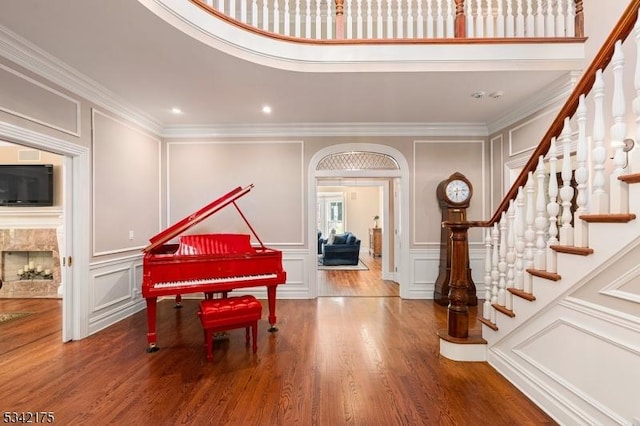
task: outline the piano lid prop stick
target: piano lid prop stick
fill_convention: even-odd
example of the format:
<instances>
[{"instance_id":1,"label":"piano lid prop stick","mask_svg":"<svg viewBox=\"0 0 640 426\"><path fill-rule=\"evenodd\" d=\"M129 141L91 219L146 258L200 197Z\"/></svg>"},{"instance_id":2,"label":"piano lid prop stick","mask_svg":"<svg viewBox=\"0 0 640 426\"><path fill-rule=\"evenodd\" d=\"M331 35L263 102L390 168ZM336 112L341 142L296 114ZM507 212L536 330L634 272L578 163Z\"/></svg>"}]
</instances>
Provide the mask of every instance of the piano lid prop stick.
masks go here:
<instances>
[{"instance_id":1,"label":"piano lid prop stick","mask_svg":"<svg viewBox=\"0 0 640 426\"><path fill-rule=\"evenodd\" d=\"M233 204L238 211L240 215L243 219L249 228L260 244L263 250L265 247L263 243L256 233L254 229L246 218L245 216L235 202L233 200Z\"/></svg>"}]
</instances>

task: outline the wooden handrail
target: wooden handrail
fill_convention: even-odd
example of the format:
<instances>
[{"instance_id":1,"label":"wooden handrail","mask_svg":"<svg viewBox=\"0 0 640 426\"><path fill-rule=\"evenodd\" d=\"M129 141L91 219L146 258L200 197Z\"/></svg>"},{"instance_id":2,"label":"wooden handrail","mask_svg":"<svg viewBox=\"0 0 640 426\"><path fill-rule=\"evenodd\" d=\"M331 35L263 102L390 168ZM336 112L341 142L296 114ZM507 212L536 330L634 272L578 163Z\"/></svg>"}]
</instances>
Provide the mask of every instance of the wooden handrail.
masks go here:
<instances>
[{"instance_id":1,"label":"wooden handrail","mask_svg":"<svg viewBox=\"0 0 640 426\"><path fill-rule=\"evenodd\" d=\"M488 227L499 221L503 212L507 211L510 201L516 198L519 187L525 186L529 172L534 172L540 155L545 155L548 151L553 137L558 137L563 129L565 118L573 116L577 109L580 96L589 92L593 87L597 70L606 68L613 56L615 45L618 40L624 41L632 31L638 17L638 10L640 6L640 0L632 0L590 65L584 73L539 144L531 156L493 215L488 221L477 221L469 222L470 227Z\"/></svg>"}]
</instances>

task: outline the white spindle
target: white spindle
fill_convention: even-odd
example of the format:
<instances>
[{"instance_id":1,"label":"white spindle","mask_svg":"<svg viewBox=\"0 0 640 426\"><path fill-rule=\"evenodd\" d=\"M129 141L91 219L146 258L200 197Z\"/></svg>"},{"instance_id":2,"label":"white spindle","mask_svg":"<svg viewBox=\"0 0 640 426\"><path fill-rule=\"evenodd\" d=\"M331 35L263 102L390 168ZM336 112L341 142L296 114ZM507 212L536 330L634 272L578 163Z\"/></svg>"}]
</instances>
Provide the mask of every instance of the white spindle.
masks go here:
<instances>
[{"instance_id":1,"label":"white spindle","mask_svg":"<svg viewBox=\"0 0 640 426\"><path fill-rule=\"evenodd\" d=\"M257 27L258 27L258 15L259 17L258 10L258 4L257 0L252 0L251 12L252 14L252 26Z\"/></svg>"},{"instance_id":2,"label":"white spindle","mask_svg":"<svg viewBox=\"0 0 640 426\"><path fill-rule=\"evenodd\" d=\"M244 23L247 23L247 1L242 1L240 4L240 21Z\"/></svg>"},{"instance_id":3,"label":"white spindle","mask_svg":"<svg viewBox=\"0 0 640 426\"><path fill-rule=\"evenodd\" d=\"M283 21L283 31L284 35L290 35L290 25L291 21L290 16L290 9L289 0L285 0L284 6Z\"/></svg>"},{"instance_id":4,"label":"white spindle","mask_svg":"<svg viewBox=\"0 0 640 426\"><path fill-rule=\"evenodd\" d=\"M500 232L499 261L498 266L499 275L498 290L498 303L501 307L506 305L506 272L507 268L506 255L507 251L506 242L506 231L507 225L505 212L502 212L501 219L499 224Z\"/></svg>"},{"instance_id":5,"label":"white spindle","mask_svg":"<svg viewBox=\"0 0 640 426\"><path fill-rule=\"evenodd\" d=\"M492 231L492 265L491 276L492 280L491 295L491 304L494 305L498 304L498 294L499 272L498 268L499 258L499 234L498 224L495 222ZM496 322L495 315L495 309L492 313L492 317L491 321L494 323Z\"/></svg>"},{"instance_id":6,"label":"white spindle","mask_svg":"<svg viewBox=\"0 0 640 426\"><path fill-rule=\"evenodd\" d=\"M437 0L436 19L436 37L439 38L443 38L444 36L445 31L444 26L444 20L442 4L442 0Z\"/></svg>"},{"instance_id":7,"label":"white spindle","mask_svg":"<svg viewBox=\"0 0 640 426\"><path fill-rule=\"evenodd\" d=\"M475 21L472 8L472 0L465 1L466 9L466 18L467 28L466 30L467 34L467 38L473 38L476 36L475 29Z\"/></svg>"},{"instance_id":8,"label":"white spindle","mask_svg":"<svg viewBox=\"0 0 640 426\"><path fill-rule=\"evenodd\" d=\"M636 46L636 65L634 75L634 87L636 92L636 96L633 102L633 109L635 116L636 130L635 139L636 143L640 142L640 19L636 21L634 29L634 38Z\"/></svg>"},{"instance_id":9,"label":"white spindle","mask_svg":"<svg viewBox=\"0 0 640 426\"><path fill-rule=\"evenodd\" d=\"M205 0L205 4L211 7L213 7L213 0Z\"/></svg>"},{"instance_id":10,"label":"white spindle","mask_svg":"<svg viewBox=\"0 0 640 426\"><path fill-rule=\"evenodd\" d=\"M547 1L547 7L545 24L546 36L549 37L555 37L555 21L553 13L553 6L551 1Z\"/></svg>"},{"instance_id":11,"label":"white spindle","mask_svg":"<svg viewBox=\"0 0 640 426\"><path fill-rule=\"evenodd\" d=\"M445 25L444 32L447 38L454 38L455 34L455 27L454 23L455 19L454 2L449 1L448 4L445 20ZM444 35L439 35L439 37L444 37Z\"/></svg>"},{"instance_id":12,"label":"white spindle","mask_svg":"<svg viewBox=\"0 0 640 426\"><path fill-rule=\"evenodd\" d=\"M563 0L558 0L556 8L556 16L555 37L565 37L565 21L566 19L563 8Z\"/></svg>"},{"instance_id":13,"label":"white spindle","mask_svg":"<svg viewBox=\"0 0 640 426\"><path fill-rule=\"evenodd\" d=\"M346 7L344 13L345 11L346 17L346 39L352 39L353 37L353 26L352 5L352 1L354 0L345 0Z\"/></svg>"},{"instance_id":14,"label":"white spindle","mask_svg":"<svg viewBox=\"0 0 640 426\"><path fill-rule=\"evenodd\" d=\"M366 37L370 39L374 38L373 29L372 5L372 0L366 0L366 23L367 21L366 30Z\"/></svg>"},{"instance_id":15,"label":"white spindle","mask_svg":"<svg viewBox=\"0 0 640 426\"><path fill-rule=\"evenodd\" d=\"M218 0L217 5L217 10L222 13L226 13L225 5L225 1L223 0Z\"/></svg>"},{"instance_id":16,"label":"white spindle","mask_svg":"<svg viewBox=\"0 0 640 426\"><path fill-rule=\"evenodd\" d=\"M280 22L279 7L278 0L274 0L273 3L273 25L272 30L275 34L280 32Z\"/></svg>"},{"instance_id":17,"label":"white spindle","mask_svg":"<svg viewBox=\"0 0 640 426\"><path fill-rule=\"evenodd\" d=\"M618 177L625 173L626 165L626 155L624 151L624 139L626 135L625 102L623 83L624 55L622 49L622 45L619 39L615 45L614 52L611 63L614 77L613 84L612 114L614 123L611 127L611 147L614 153L613 160L615 168L610 177L610 199L611 213L628 213L628 191L627 184L619 180Z\"/></svg>"},{"instance_id":18,"label":"white spindle","mask_svg":"<svg viewBox=\"0 0 640 426\"><path fill-rule=\"evenodd\" d=\"M485 288L483 308L483 318L490 320L491 318L492 307L491 304L492 280L491 276L492 268L492 262L491 231L487 230L485 235L485 267L484 282Z\"/></svg>"},{"instance_id":19,"label":"white spindle","mask_svg":"<svg viewBox=\"0 0 640 426\"><path fill-rule=\"evenodd\" d=\"M482 7L482 0L476 0L476 14L475 21L476 19L475 26L475 37L484 37L484 23Z\"/></svg>"},{"instance_id":20,"label":"white spindle","mask_svg":"<svg viewBox=\"0 0 640 426\"><path fill-rule=\"evenodd\" d=\"M362 39L363 37L363 28L362 7L362 0L356 0L356 39Z\"/></svg>"},{"instance_id":21,"label":"white spindle","mask_svg":"<svg viewBox=\"0 0 640 426\"><path fill-rule=\"evenodd\" d=\"M301 25L300 4L300 0L296 0L295 2L294 21L295 19L294 33L296 37L300 37L301 35Z\"/></svg>"},{"instance_id":22,"label":"white spindle","mask_svg":"<svg viewBox=\"0 0 640 426\"><path fill-rule=\"evenodd\" d=\"M505 35L505 17L503 11L503 3L502 1L498 1L497 5L496 18L496 36L499 37L504 37Z\"/></svg>"},{"instance_id":23,"label":"white spindle","mask_svg":"<svg viewBox=\"0 0 640 426\"><path fill-rule=\"evenodd\" d=\"M387 0L387 25L386 32L387 32L386 36L389 40L390 39L394 38L393 31L393 22L392 5L392 1L394 0Z\"/></svg>"},{"instance_id":24,"label":"white spindle","mask_svg":"<svg viewBox=\"0 0 640 426\"><path fill-rule=\"evenodd\" d=\"M514 37L515 33L515 19L513 14L513 10L512 3L510 0L508 3L507 1L507 12L505 20L505 23L506 37Z\"/></svg>"},{"instance_id":25,"label":"white spindle","mask_svg":"<svg viewBox=\"0 0 640 426\"><path fill-rule=\"evenodd\" d=\"M579 102L576 114L578 126L578 138L576 154L576 159L577 165L575 173L575 177L577 185L577 190L576 203L577 207L574 216L574 245L577 247L588 247L588 228L587 223L580 219L580 215L587 213L587 207L588 175L587 158L588 146L586 134L587 106L584 94L579 97Z\"/></svg>"},{"instance_id":26,"label":"white spindle","mask_svg":"<svg viewBox=\"0 0 640 426\"><path fill-rule=\"evenodd\" d=\"M516 254L514 287L519 290L523 290L524 286L524 257L525 245L524 234L525 230L524 215L524 199L523 188L521 185L518 189L516 200L515 227L515 250Z\"/></svg>"},{"instance_id":27,"label":"white spindle","mask_svg":"<svg viewBox=\"0 0 640 426\"><path fill-rule=\"evenodd\" d=\"M598 69L592 90L593 94L594 108L594 122L592 131L594 147L592 152L594 176L592 185L593 187L593 192L591 200L591 212L594 214L605 214L609 212L609 201L608 194L605 190L605 176L604 172L607 153L604 144L604 81L602 71Z\"/></svg>"},{"instance_id":28,"label":"white spindle","mask_svg":"<svg viewBox=\"0 0 640 426\"><path fill-rule=\"evenodd\" d=\"M545 240L548 223L547 221L545 197L545 169L544 158L541 154L539 158L536 170L537 187L536 190L536 216L534 221L534 225L536 232L534 263L534 268L540 270L546 270L546 242Z\"/></svg>"},{"instance_id":29,"label":"white spindle","mask_svg":"<svg viewBox=\"0 0 640 426\"><path fill-rule=\"evenodd\" d=\"M485 35L487 37L495 37L494 25L493 4L493 0L487 0L486 16Z\"/></svg>"},{"instance_id":30,"label":"white spindle","mask_svg":"<svg viewBox=\"0 0 640 426\"><path fill-rule=\"evenodd\" d=\"M397 4L396 25L397 23L396 30L396 37L399 38L404 38L404 24L402 8L402 4L403 0L397 0Z\"/></svg>"},{"instance_id":31,"label":"white spindle","mask_svg":"<svg viewBox=\"0 0 640 426\"><path fill-rule=\"evenodd\" d=\"M334 27L333 20L334 13L332 9L333 0L327 0L327 4L326 23L325 27L326 29L326 38L329 39L333 39L333 31Z\"/></svg>"},{"instance_id":32,"label":"white spindle","mask_svg":"<svg viewBox=\"0 0 640 426\"><path fill-rule=\"evenodd\" d=\"M525 239L525 253L524 255L525 269L534 269L534 251L533 251L535 236L535 231L533 226L535 213L534 196L534 181L533 172L529 172L526 187L526 196L525 215L526 227L524 235ZM528 293L532 293L532 278L530 274L526 274L524 277L524 291Z\"/></svg>"},{"instance_id":33,"label":"white spindle","mask_svg":"<svg viewBox=\"0 0 640 426\"><path fill-rule=\"evenodd\" d=\"M263 0L262 15L262 29L266 31L270 30L269 29L269 9L268 0Z\"/></svg>"},{"instance_id":34,"label":"white spindle","mask_svg":"<svg viewBox=\"0 0 640 426\"><path fill-rule=\"evenodd\" d=\"M229 10L228 15L233 18L236 19L237 19L236 12L236 2L232 0L230 0L229 5Z\"/></svg>"},{"instance_id":35,"label":"white spindle","mask_svg":"<svg viewBox=\"0 0 640 426\"><path fill-rule=\"evenodd\" d=\"M545 37L544 20L544 14L543 9L542 0L537 0L535 20L535 37Z\"/></svg>"},{"instance_id":36,"label":"white spindle","mask_svg":"<svg viewBox=\"0 0 640 426\"><path fill-rule=\"evenodd\" d=\"M516 33L516 37L525 37L525 21L524 17L523 10L522 0L517 0L516 19L515 27Z\"/></svg>"},{"instance_id":37,"label":"white spindle","mask_svg":"<svg viewBox=\"0 0 640 426\"><path fill-rule=\"evenodd\" d=\"M507 211L507 239L506 262L507 269L506 276L506 288L509 289L514 287L515 272L515 262L516 258L515 245L515 207L514 200L510 200L509 207ZM511 293L506 292L506 296L505 307L511 311L513 307Z\"/></svg>"},{"instance_id":38,"label":"white spindle","mask_svg":"<svg viewBox=\"0 0 640 426\"><path fill-rule=\"evenodd\" d=\"M422 2L421 0L417 0L416 15L416 36L419 40L420 39L424 38L424 19L422 6Z\"/></svg>"},{"instance_id":39,"label":"white spindle","mask_svg":"<svg viewBox=\"0 0 640 426\"><path fill-rule=\"evenodd\" d=\"M573 229L571 224L572 214L571 209L574 190L571 184L572 177L571 154L571 130L569 117L565 117L564 124L560 138L560 142L562 146L563 152L561 175L562 181L562 187L560 190L560 195L562 208L560 234L560 244L569 246L573 245Z\"/></svg>"},{"instance_id":40,"label":"white spindle","mask_svg":"<svg viewBox=\"0 0 640 426\"><path fill-rule=\"evenodd\" d=\"M565 37L575 37L575 7L574 0L568 0L567 3L565 26Z\"/></svg>"},{"instance_id":41,"label":"white spindle","mask_svg":"<svg viewBox=\"0 0 640 426\"><path fill-rule=\"evenodd\" d=\"M532 0L527 0L526 14L525 21L525 37L535 37L534 18L533 11Z\"/></svg>"},{"instance_id":42,"label":"white spindle","mask_svg":"<svg viewBox=\"0 0 640 426\"><path fill-rule=\"evenodd\" d=\"M546 270L549 272L557 272L557 253L549 247L558 244L558 228L557 224L560 207L557 201L558 193L557 170L557 155L556 138L552 137L550 147L548 152L549 172L549 178L548 191L549 201L547 205L547 212L549 223L547 247L547 264Z\"/></svg>"},{"instance_id":43,"label":"white spindle","mask_svg":"<svg viewBox=\"0 0 640 426\"><path fill-rule=\"evenodd\" d=\"M377 20L377 30L376 34L378 39L383 39L384 37L383 28L382 7L382 0L377 0L377 14L376 12Z\"/></svg>"},{"instance_id":44,"label":"white spindle","mask_svg":"<svg viewBox=\"0 0 640 426\"><path fill-rule=\"evenodd\" d=\"M322 23L321 4L321 0L316 0L315 26L315 38L318 39L322 39Z\"/></svg>"},{"instance_id":45,"label":"white spindle","mask_svg":"<svg viewBox=\"0 0 640 426\"><path fill-rule=\"evenodd\" d=\"M410 39L414 37L413 31L414 25L414 21L412 4L413 0L407 0L407 8L406 29L406 37Z\"/></svg>"}]
</instances>

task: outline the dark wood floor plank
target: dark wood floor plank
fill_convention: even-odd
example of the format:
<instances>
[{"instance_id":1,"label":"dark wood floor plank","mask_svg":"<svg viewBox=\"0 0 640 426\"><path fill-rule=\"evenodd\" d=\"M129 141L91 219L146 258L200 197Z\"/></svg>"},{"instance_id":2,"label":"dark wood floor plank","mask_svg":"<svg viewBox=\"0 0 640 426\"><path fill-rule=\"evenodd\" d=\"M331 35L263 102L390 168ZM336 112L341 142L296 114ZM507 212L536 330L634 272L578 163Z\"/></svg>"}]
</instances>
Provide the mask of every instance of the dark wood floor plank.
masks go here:
<instances>
[{"instance_id":1,"label":"dark wood floor plank","mask_svg":"<svg viewBox=\"0 0 640 426\"><path fill-rule=\"evenodd\" d=\"M170 300L158 303L158 337L161 351L151 354L146 353L146 315L140 312L86 339L62 344L60 332L61 304L55 300L32 299L26 300L0 299L0 311L5 312L14 306L39 312L24 319L0 324L0 370L3 374L0 389L3 409L12 411L37 410L54 411L57 423L66 424L144 424L305 425L514 425L556 424L486 363L457 363L440 356L436 331L446 325L446 308L427 300L402 300L395 296L360 297L327 296L312 300L278 300L279 332L269 334L266 318L260 321L257 355L245 343L243 330L231 330L227 339L214 342L214 362L206 362L202 330L196 315L198 300L185 300L183 310L175 310Z\"/></svg>"}]
</instances>

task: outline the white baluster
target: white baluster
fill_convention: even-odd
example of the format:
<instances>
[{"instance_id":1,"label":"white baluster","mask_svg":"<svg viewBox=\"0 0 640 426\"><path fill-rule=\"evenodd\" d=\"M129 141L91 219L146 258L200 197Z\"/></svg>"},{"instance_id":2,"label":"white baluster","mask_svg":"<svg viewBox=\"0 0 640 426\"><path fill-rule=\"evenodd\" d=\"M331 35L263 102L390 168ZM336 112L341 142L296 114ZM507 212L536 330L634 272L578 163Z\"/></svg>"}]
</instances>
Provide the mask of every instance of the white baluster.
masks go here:
<instances>
[{"instance_id":1,"label":"white baluster","mask_svg":"<svg viewBox=\"0 0 640 426\"><path fill-rule=\"evenodd\" d=\"M491 231L487 229L485 240L485 271L484 278L485 290L483 308L483 318L490 320L492 310L491 301L492 285L491 287L492 280L491 276L492 270Z\"/></svg>"},{"instance_id":2,"label":"white baluster","mask_svg":"<svg viewBox=\"0 0 640 426\"><path fill-rule=\"evenodd\" d=\"M545 238L548 224L546 212L545 187L545 168L543 155L540 155L536 171L537 187L536 198L536 215L534 223L536 231L536 240L535 245L536 247L534 259L534 268L540 270L546 270L546 243Z\"/></svg>"},{"instance_id":3,"label":"white baluster","mask_svg":"<svg viewBox=\"0 0 640 426\"><path fill-rule=\"evenodd\" d=\"M555 37L555 21L553 13L553 6L551 1L547 1L547 10L545 24L546 36L549 37Z\"/></svg>"},{"instance_id":4,"label":"white baluster","mask_svg":"<svg viewBox=\"0 0 640 426\"><path fill-rule=\"evenodd\" d=\"M499 234L498 225L499 224L495 223L492 232L492 268L491 273L492 283L491 304L494 305L498 304L498 294L499 272L498 268L499 258ZM495 315L495 310L493 310L492 315L491 322L495 324L496 320Z\"/></svg>"},{"instance_id":5,"label":"white baluster","mask_svg":"<svg viewBox=\"0 0 640 426\"><path fill-rule=\"evenodd\" d=\"M346 39L353 39L353 24L352 5L352 1L354 0L345 0L346 6L347 6L345 10L346 16Z\"/></svg>"},{"instance_id":6,"label":"white baluster","mask_svg":"<svg viewBox=\"0 0 640 426\"><path fill-rule=\"evenodd\" d=\"M505 36L505 17L503 11L503 5L502 1L498 1L497 5L496 18L496 37L497 37L501 38Z\"/></svg>"},{"instance_id":7,"label":"white baluster","mask_svg":"<svg viewBox=\"0 0 640 426\"><path fill-rule=\"evenodd\" d=\"M575 37L575 7L574 0L567 0L567 7L565 23L565 37Z\"/></svg>"},{"instance_id":8,"label":"white baluster","mask_svg":"<svg viewBox=\"0 0 640 426\"><path fill-rule=\"evenodd\" d=\"M414 37L413 30L414 22L412 6L412 1L414 0L407 0L407 9L406 30L406 38L410 39Z\"/></svg>"},{"instance_id":9,"label":"white baluster","mask_svg":"<svg viewBox=\"0 0 640 426\"><path fill-rule=\"evenodd\" d=\"M295 37L300 37L301 35L301 25L300 4L300 0L296 0L295 5L294 17L295 23L294 31Z\"/></svg>"},{"instance_id":10,"label":"white baluster","mask_svg":"<svg viewBox=\"0 0 640 426\"><path fill-rule=\"evenodd\" d=\"M369 40L370 39L374 37L373 30L372 3L372 0L366 0L366 17L367 27L366 36Z\"/></svg>"},{"instance_id":11,"label":"white baluster","mask_svg":"<svg viewBox=\"0 0 640 426\"><path fill-rule=\"evenodd\" d=\"M252 0L252 9L251 7L252 13L252 26L254 27L258 27L258 16L259 18L258 9L258 5L257 0Z\"/></svg>"},{"instance_id":12,"label":"white baluster","mask_svg":"<svg viewBox=\"0 0 640 426\"><path fill-rule=\"evenodd\" d=\"M397 11L396 22L397 26L396 37L399 38L404 38L404 24L402 8L402 4L403 0L397 0Z\"/></svg>"},{"instance_id":13,"label":"white baluster","mask_svg":"<svg viewBox=\"0 0 640 426\"><path fill-rule=\"evenodd\" d=\"M449 1L445 18L445 26L444 30L447 38L454 38L455 34L455 25L454 23L455 19L454 2ZM444 37L442 35L438 37Z\"/></svg>"},{"instance_id":14,"label":"white baluster","mask_svg":"<svg viewBox=\"0 0 640 426\"><path fill-rule=\"evenodd\" d=\"M636 46L636 65L634 75L634 87L636 92L636 96L633 102L633 109L635 116L636 130L635 139L636 143L640 142L640 19L636 21L634 29L634 38Z\"/></svg>"},{"instance_id":15,"label":"white baluster","mask_svg":"<svg viewBox=\"0 0 640 426\"><path fill-rule=\"evenodd\" d=\"M485 37L495 37L494 26L493 5L492 6L493 0L487 0L486 18L485 33Z\"/></svg>"},{"instance_id":16,"label":"white baluster","mask_svg":"<svg viewBox=\"0 0 640 426\"><path fill-rule=\"evenodd\" d=\"M305 7L305 37L308 39L312 38L311 37L311 16L310 7L311 0L305 0L306 2ZM345 2L349 2L351 0L345 0Z\"/></svg>"},{"instance_id":17,"label":"white baluster","mask_svg":"<svg viewBox=\"0 0 640 426\"><path fill-rule=\"evenodd\" d=\"M275 33L280 33L280 22L279 7L278 0L274 0L273 3L273 24L272 31Z\"/></svg>"},{"instance_id":18,"label":"white baluster","mask_svg":"<svg viewBox=\"0 0 640 426\"><path fill-rule=\"evenodd\" d=\"M244 23L247 23L247 1L242 1L240 4L240 21Z\"/></svg>"},{"instance_id":19,"label":"white baluster","mask_svg":"<svg viewBox=\"0 0 640 426\"><path fill-rule=\"evenodd\" d=\"M392 5L392 1L394 0L387 0L387 32L386 36L389 40L390 39L394 38L393 31L393 24Z\"/></svg>"},{"instance_id":20,"label":"white baluster","mask_svg":"<svg viewBox=\"0 0 640 426\"><path fill-rule=\"evenodd\" d=\"M516 19L515 27L516 33L516 37L525 37L525 21L524 17L523 10L522 0L517 0Z\"/></svg>"},{"instance_id":21,"label":"white baluster","mask_svg":"<svg viewBox=\"0 0 640 426\"><path fill-rule=\"evenodd\" d=\"M624 56L621 41L616 41L615 48L611 63L614 77L613 86L612 114L614 123L611 127L611 147L614 153L613 157L613 161L615 168L610 177L610 201L611 213L628 213L628 185L617 178L624 174L626 169L626 155L624 151L624 141L626 134L626 122L625 118L626 110L623 84Z\"/></svg>"},{"instance_id":22,"label":"white baluster","mask_svg":"<svg viewBox=\"0 0 640 426\"><path fill-rule=\"evenodd\" d=\"M535 20L535 37L545 37L544 20L544 12L542 2L542 0L537 0Z\"/></svg>"},{"instance_id":23,"label":"white baluster","mask_svg":"<svg viewBox=\"0 0 640 426\"><path fill-rule=\"evenodd\" d=\"M322 39L322 23L321 4L321 0L316 0L316 4L315 25L315 38L319 40L320 39Z\"/></svg>"},{"instance_id":24,"label":"white baluster","mask_svg":"<svg viewBox=\"0 0 640 426\"><path fill-rule=\"evenodd\" d=\"M269 9L268 0L263 0L262 15L262 29L266 31L269 31Z\"/></svg>"},{"instance_id":25,"label":"white baluster","mask_svg":"<svg viewBox=\"0 0 640 426\"><path fill-rule=\"evenodd\" d=\"M498 295L498 303L501 307L506 305L506 272L507 268L506 255L507 251L506 242L506 217L505 212L502 212L501 218L499 226L500 230L500 236L499 259L498 268L499 272Z\"/></svg>"},{"instance_id":26,"label":"white baluster","mask_svg":"<svg viewBox=\"0 0 640 426\"><path fill-rule=\"evenodd\" d=\"M563 9L563 4L562 0L558 0L556 8L556 16L555 37L565 37L565 20L566 18Z\"/></svg>"},{"instance_id":27,"label":"white baluster","mask_svg":"<svg viewBox=\"0 0 640 426\"><path fill-rule=\"evenodd\" d=\"M476 16L475 21L476 19L475 26L475 37L485 37L484 30L484 23L482 7L482 0L476 0Z\"/></svg>"},{"instance_id":28,"label":"white baluster","mask_svg":"<svg viewBox=\"0 0 640 426\"><path fill-rule=\"evenodd\" d=\"M467 38L472 38L476 37L475 26L475 21L472 8L472 0L469 0L465 2L466 10Z\"/></svg>"},{"instance_id":29,"label":"white baluster","mask_svg":"<svg viewBox=\"0 0 640 426\"><path fill-rule=\"evenodd\" d=\"M229 3L229 11L228 16L233 17L231 18L237 19L236 12L236 2L232 0Z\"/></svg>"},{"instance_id":30,"label":"white baluster","mask_svg":"<svg viewBox=\"0 0 640 426\"><path fill-rule=\"evenodd\" d=\"M223 0L218 0L217 5L218 5L217 8L218 11L224 14L226 13L225 5L225 1Z\"/></svg>"},{"instance_id":31,"label":"white baluster","mask_svg":"<svg viewBox=\"0 0 640 426\"><path fill-rule=\"evenodd\" d=\"M534 18L533 11L532 0L527 0L527 4L525 22L525 37L535 37Z\"/></svg>"},{"instance_id":32,"label":"white baluster","mask_svg":"<svg viewBox=\"0 0 640 426\"><path fill-rule=\"evenodd\" d=\"M546 270L549 272L557 272L557 253L550 247L558 244L558 228L557 224L560 207L557 201L558 193L557 170L557 155L556 138L552 137L550 147L548 152L549 170L549 178L548 191L549 201L547 205L547 211L549 223L547 249L547 264Z\"/></svg>"},{"instance_id":33,"label":"white baluster","mask_svg":"<svg viewBox=\"0 0 640 426\"><path fill-rule=\"evenodd\" d=\"M592 132L594 147L592 152L594 176L592 185L593 187L593 194L591 200L591 213L596 214L605 214L609 212L609 201L608 194L605 190L605 176L604 172L607 153L604 144L604 82L602 70L597 70L594 84L592 89L594 105L594 123Z\"/></svg>"},{"instance_id":34,"label":"white baluster","mask_svg":"<svg viewBox=\"0 0 640 426\"><path fill-rule=\"evenodd\" d=\"M534 182L533 173L529 171L526 186L526 196L525 215L526 227L524 235L525 239L525 252L524 256L525 270L534 268L534 249L535 231L533 226L534 222L535 211L534 198ZM524 276L524 291L528 293L532 293L532 277L529 273Z\"/></svg>"},{"instance_id":35,"label":"white baluster","mask_svg":"<svg viewBox=\"0 0 640 426\"><path fill-rule=\"evenodd\" d=\"M507 12L505 20L506 35L507 39L515 36L515 19L513 14L513 10L512 3L510 0L508 3L507 1Z\"/></svg>"},{"instance_id":36,"label":"white baluster","mask_svg":"<svg viewBox=\"0 0 640 426\"><path fill-rule=\"evenodd\" d=\"M515 227L515 250L516 254L515 269L514 287L519 290L524 290L524 262L523 260L525 248L524 231L525 233L524 212L524 197L523 188L522 186L518 188L516 200Z\"/></svg>"},{"instance_id":37,"label":"white baluster","mask_svg":"<svg viewBox=\"0 0 640 426\"><path fill-rule=\"evenodd\" d=\"M290 35L290 9L289 0L285 0L284 6L283 19L283 31L284 35Z\"/></svg>"},{"instance_id":38,"label":"white baluster","mask_svg":"<svg viewBox=\"0 0 640 426\"><path fill-rule=\"evenodd\" d=\"M432 5L432 0L427 0L426 17L426 30L425 37L428 38L433 38L434 36L434 19Z\"/></svg>"},{"instance_id":39,"label":"white baluster","mask_svg":"<svg viewBox=\"0 0 640 426\"><path fill-rule=\"evenodd\" d=\"M382 0L377 0L377 30L376 35L378 39L383 39L384 37L383 28L382 7Z\"/></svg>"},{"instance_id":40,"label":"white baluster","mask_svg":"<svg viewBox=\"0 0 640 426\"><path fill-rule=\"evenodd\" d=\"M436 19L436 37L439 38L443 38L444 36L444 19L442 5L442 0L437 0Z\"/></svg>"},{"instance_id":41,"label":"white baluster","mask_svg":"<svg viewBox=\"0 0 640 426\"><path fill-rule=\"evenodd\" d=\"M333 39L333 31L334 27L333 20L334 13L332 9L333 0L327 0L327 4L326 23L325 28L326 26L326 39L331 40L329 39Z\"/></svg>"},{"instance_id":42,"label":"white baluster","mask_svg":"<svg viewBox=\"0 0 640 426\"><path fill-rule=\"evenodd\" d=\"M417 14L416 21L416 29L417 35L416 33L417 38L421 39L424 38L424 19L422 6L422 2L421 0L417 0L417 4L416 13Z\"/></svg>"},{"instance_id":43,"label":"white baluster","mask_svg":"<svg viewBox=\"0 0 640 426\"><path fill-rule=\"evenodd\" d=\"M577 247L588 247L588 227L587 223L580 219L580 215L587 214L588 175L587 158L588 146L586 134L587 106L586 106L585 95L581 95L576 113L578 128L578 139L576 155L576 159L577 165L575 173L575 177L577 185L577 190L576 203L577 207L574 216L574 245Z\"/></svg>"},{"instance_id":44,"label":"white baluster","mask_svg":"<svg viewBox=\"0 0 640 426\"><path fill-rule=\"evenodd\" d=\"M572 176L571 157L571 133L570 120L567 116L564 121L564 126L561 134L560 141L563 150L562 167L561 173L562 181L562 187L560 190L560 194L562 209L560 234L560 245L573 246L573 229L571 224L572 214L571 209L574 190L571 184Z\"/></svg>"},{"instance_id":45,"label":"white baluster","mask_svg":"<svg viewBox=\"0 0 640 426\"><path fill-rule=\"evenodd\" d=\"M514 287L516 254L515 249L515 207L514 200L510 200L509 207L507 211L507 239L506 262L507 269L506 276L506 288L509 289ZM507 292L506 295L505 307L511 311L513 307L511 293Z\"/></svg>"},{"instance_id":46,"label":"white baluster","mask_svg":"<svg viewBox=\"0 0 640 426\"><path fill-rule=\"evenodd\" d=\"M363 28L362 7L362 0L356 0L356 39L362 39L363 37Z\"/></svg>"}]
</instances>

